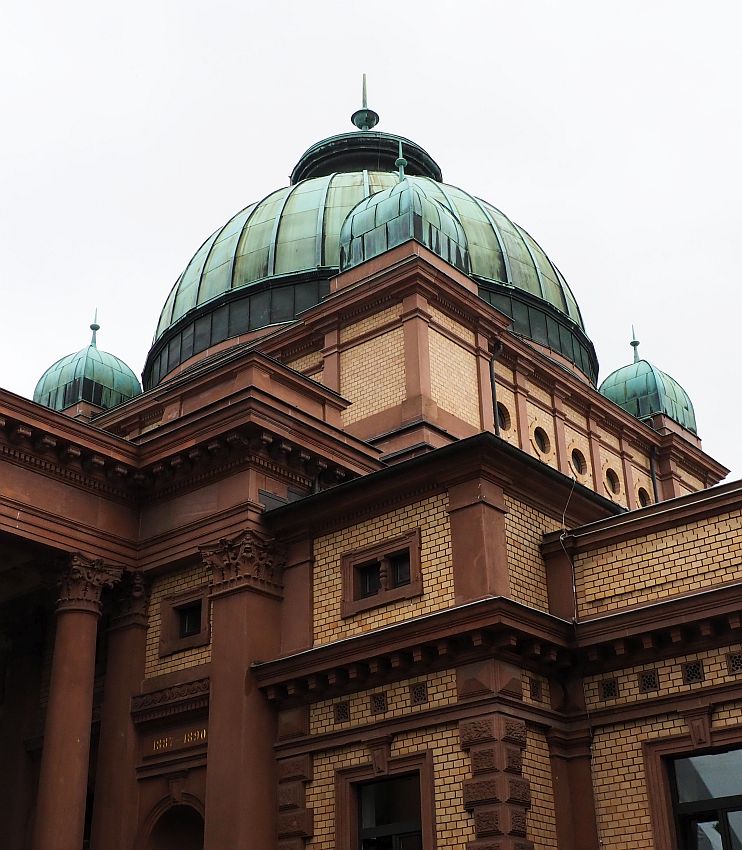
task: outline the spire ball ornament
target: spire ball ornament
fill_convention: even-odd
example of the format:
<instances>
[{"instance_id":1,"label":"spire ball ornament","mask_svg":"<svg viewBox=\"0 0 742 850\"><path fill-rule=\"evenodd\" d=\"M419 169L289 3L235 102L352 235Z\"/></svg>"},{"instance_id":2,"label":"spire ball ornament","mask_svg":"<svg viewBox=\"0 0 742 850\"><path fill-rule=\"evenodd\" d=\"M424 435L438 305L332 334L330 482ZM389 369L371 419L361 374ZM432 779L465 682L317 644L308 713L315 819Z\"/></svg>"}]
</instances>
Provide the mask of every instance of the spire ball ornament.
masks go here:
<instances>
[{"instance_id":1,"label":"spire ball ornament","mask_svg":"<svg viewBox=\"0 0 742 850\"><path fill-rule=\"evenodd\" d=\"M367 131L373 129L379 122L379 114L367 107L367 96L366 75L364 72L362 87L362 108L353 113L351 120L354 125L361 131Z\"/></svg>"}]
</instances>

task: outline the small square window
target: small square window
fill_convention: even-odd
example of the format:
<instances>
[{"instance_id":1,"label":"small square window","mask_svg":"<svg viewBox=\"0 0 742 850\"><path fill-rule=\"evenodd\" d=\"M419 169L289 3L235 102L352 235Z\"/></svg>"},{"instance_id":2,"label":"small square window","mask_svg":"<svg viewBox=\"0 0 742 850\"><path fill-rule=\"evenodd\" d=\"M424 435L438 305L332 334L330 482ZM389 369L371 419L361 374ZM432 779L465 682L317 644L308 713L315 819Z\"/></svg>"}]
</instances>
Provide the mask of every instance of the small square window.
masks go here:
<instances>
[{"instance_id":1,"label":"small square window","mask_svg":"<svg viewBox=\"0 0 742 850\"><path fill-rule=\"evenodd\" d=\"M403 586L409 584L411 579L410 572L410 554L408 548L399 552L394 553L388 556L389 586L394 588Z\"/></svg>"},{"instance_id":2,"label":"small square window","mask_svg":"<svg viewBox=\"0 0 742 850\"><path fill-rule=\"evenodd\" d=\"M705 675L702 661L698 660L682 664L682 674L684 684L691 684L704 681Z\"/></svg>"},{"instance_id":3,"label":"small square window","mask_svg":"<svg viewBox=\"0 0 742 850\"><path fill-rule=\"evenodd\" d=\"M657 669L653 669L640 672L638 678L639 691L642 693L646 693L659 690L659 677Z\"/></svg>"},{"instance_id":4,"label":"small square window","mask_svg":"<svg viewBox=\"0 0 742 850\"><path fill-rule=\"evenodd\" d=\"M204 586L163 600L160 604L160 636L159 655L164 656L191 648L209 644L210 638L208 588Z\"/></svg>"},{"instance_id":5,"label":"small square window","mask_svg":"<svg viewBox=\"0 0 742 850\"><path fill-rule=\"evenodd\" d=\"M371 694L369 702L369 706L371 714L379 714L387 711L387 697L386 692L381 692Z\"/></svg>"}]
</instances>

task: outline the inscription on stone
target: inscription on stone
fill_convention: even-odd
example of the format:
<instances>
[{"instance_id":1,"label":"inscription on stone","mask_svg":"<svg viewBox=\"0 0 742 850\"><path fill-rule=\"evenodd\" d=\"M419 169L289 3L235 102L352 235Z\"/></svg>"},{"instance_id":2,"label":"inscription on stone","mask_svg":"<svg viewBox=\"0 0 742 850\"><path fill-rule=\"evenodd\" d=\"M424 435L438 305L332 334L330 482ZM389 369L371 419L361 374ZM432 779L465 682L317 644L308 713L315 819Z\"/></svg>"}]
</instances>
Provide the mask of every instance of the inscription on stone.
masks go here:
<instances>
[{"instance_id":1,"label":"inscription on stone","mask_svg":"<svg viewBox=\"0 0 742 850\"><path fill-rule=\"evenodd\" d=\"M183 732L171 735L161 736L157 737L152 740L152 752L161 752L192 744L204 742L207 740L208 733L206 728L199 728L195 729L189 729Z\"/></svg>"}]
</instances>

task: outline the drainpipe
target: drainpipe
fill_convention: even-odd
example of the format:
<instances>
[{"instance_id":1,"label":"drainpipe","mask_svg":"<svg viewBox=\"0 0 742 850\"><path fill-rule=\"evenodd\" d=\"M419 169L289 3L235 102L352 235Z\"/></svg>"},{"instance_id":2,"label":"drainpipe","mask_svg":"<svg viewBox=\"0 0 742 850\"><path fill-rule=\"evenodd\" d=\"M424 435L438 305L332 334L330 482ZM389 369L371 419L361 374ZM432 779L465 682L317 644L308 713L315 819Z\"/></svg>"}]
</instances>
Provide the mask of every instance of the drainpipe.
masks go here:
<instances>
[{"instance_id":1,"label":"drainpipe","mask_svg":"<svg viewBox=\"0 0 742 850\"><path fill-rule=\"evenodd\" d=\"M496 380L495 377L495 364L497 356L502 351L502 343L497 339L493 346L492 355L490 359L490 378L494 419L494 432L496 436L500 437L499 417L497 407Z\"/></svg>"},{"instance_id":2,"label":"drainpipe","mask_svg":"<svg viewBox=\"0 0 742 850\"><path fill-rule=\"evenodd\" d=\"M652 445L650 451L650 471L654 494L655 503L660 502L656 472L656 446Z\"/></svg>"}]
</instances>

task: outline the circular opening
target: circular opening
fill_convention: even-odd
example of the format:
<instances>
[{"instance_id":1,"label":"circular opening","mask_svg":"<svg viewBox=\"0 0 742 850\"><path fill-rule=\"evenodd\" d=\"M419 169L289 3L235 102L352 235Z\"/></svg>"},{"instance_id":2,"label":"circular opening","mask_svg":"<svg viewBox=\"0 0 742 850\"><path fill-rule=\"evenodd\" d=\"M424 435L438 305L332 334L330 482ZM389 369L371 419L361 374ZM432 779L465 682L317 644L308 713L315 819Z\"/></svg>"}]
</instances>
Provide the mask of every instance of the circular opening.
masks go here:
<instances>
[{"instance_id":1,"label":"circular opening","mask_svg":"<svg viewBox=\"0 0 742 850\"><path fill-rule=\"evenodd\" d=\"M611 468L606 469L606 482L610 491L615 494L620 494L620 483L619 478L616 472Z\"/></svg>"},{"instance_id":2,"label":"circular opening","mask_svg":"<svg viewBox=\"0 0 742 850\"><path fill-rule=\"evenodd\" d=\"M579 449L576 448L571 451L571 460L573 468L578 475L584 475L587 470L587 465L585 457Z\"/></svg>"},{"instance_id":3,"label":"circular opening","mask_svg":"<svg viewBox=\"0 0 742 850\"><path fill-rule=\"evenodd\" d=\"M511 419L509 411L502 403L498 402L496 406L498 426L501 431L508 431L511 426Z\"/></svg>"},{"instance_id":4,"label":"circular opening","mask_svg":"<svg viewBox=\"0 0 742 850\"><path fill-rule=\"evenodd\" d=\"M638 491L638 497L639 503L641 507L645 507L651 504L651 499L646 489L640 487Z\"/></svg>"},{"instance_id":5,"label":"circular opening","mask_svg":"<svg viewBox=\"0 0 742 850\"><path fill-rule=\"evenodd\" d=\"M543 428L537 427L534 432L534 440L538 451L542 454L547 454L550 449L550 442L548 437Z\"/></svg>"}]
</instances>

